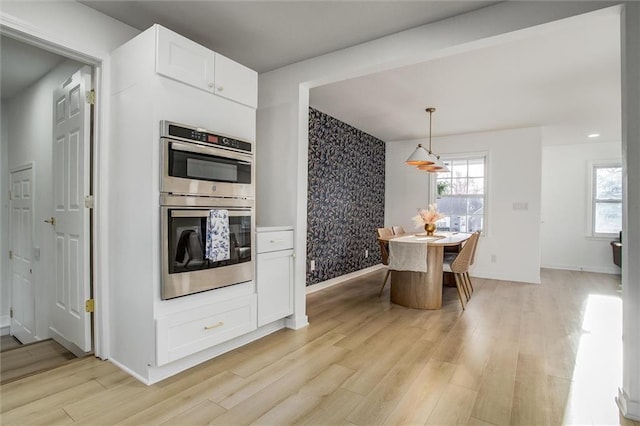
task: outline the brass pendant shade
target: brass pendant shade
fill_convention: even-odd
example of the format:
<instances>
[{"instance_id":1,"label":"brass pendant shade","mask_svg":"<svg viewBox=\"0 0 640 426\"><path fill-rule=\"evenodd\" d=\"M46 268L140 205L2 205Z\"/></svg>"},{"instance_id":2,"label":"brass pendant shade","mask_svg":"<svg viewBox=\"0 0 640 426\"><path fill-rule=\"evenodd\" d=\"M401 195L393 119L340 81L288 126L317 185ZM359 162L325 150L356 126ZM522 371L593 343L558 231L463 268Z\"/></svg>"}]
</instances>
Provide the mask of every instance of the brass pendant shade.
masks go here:
<instances>
[{"instance_id":1,"label":"brass pendant shade","mask_svg":"<svg viewBox=\"0 0 640 426\"><path fill-rule=\"evenodd\" d=\"M450 171L444 163L440 159L440 157L434 154L431 149L432 119L432 113L436 110L433 106L425 109L429 114L429 150L425 149L421 144L418 144L416 149L412 154L405 162L408 165L415 166L420 170L433 173L442 172L448 172Z\"/></svg>"}]
</instances>

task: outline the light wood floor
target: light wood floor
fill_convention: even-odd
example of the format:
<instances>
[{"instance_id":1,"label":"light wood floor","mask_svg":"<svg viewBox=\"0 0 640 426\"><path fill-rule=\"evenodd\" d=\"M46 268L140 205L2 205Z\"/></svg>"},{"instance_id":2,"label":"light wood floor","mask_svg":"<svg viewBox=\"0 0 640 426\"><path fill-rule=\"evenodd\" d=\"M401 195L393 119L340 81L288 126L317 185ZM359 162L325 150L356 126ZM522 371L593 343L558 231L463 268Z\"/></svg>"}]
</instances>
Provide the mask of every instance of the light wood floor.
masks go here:
<instances>
[{"instance_id":1,"label":"light wood floor","mask_svg":"<svg viewBox=\"0 0 640 426\"><path fill-rule=\"evenodd\" d=\"M380 300L376 295L383 276L382 271L307 296L310 326L299 331L284 330L147 388L109 363L92 358L82 359L54 370L1 386L1 424L262 424L275 425L294 424L446 424L497 425L617 424L619 420L614 398L619 381L620 330L614 328L620 314L617 276L544 270L542 286L474 278L476 290L464 314L460 309L454 288L445 288L443 310L421 311L390 305L388 289Z\"/></svg>"},{"instance_id":2,"label":"light wood floor","mask_svg":"<svg viewBox=\"0 0 640 426\"><path fill-rule=\"evenodd\" d=\"M60 366L75 358L73 354L56 342L52 340L46 340L25 345L19 345L10 349L5 350L0 353L0 383L5 384L15 380Z\"/></svg>"}]
</instances>

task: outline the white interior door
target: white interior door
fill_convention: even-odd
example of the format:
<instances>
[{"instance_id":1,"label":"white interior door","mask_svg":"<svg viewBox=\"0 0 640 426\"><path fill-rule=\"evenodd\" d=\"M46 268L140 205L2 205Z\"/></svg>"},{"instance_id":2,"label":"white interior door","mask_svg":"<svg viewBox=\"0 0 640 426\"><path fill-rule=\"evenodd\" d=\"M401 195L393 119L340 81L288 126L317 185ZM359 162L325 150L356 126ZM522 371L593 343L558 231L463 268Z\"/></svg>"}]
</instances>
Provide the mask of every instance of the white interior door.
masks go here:
<instances>
[{"instance_id":1,"label":"white interior door","mask_svg":"<svg viewBox=\"0 0 640 426\"><path fill-rule=\"evenodd\" d=\"M53 163L55 251L55 303L52 309L50 330L54 339L78 355L78 349L88 353L91 349L91 314L85 311L85 301L90 298L89 223L89 209L85 208L85 196L90 194L89 180L90 104L86 102L86 92L91 89L90 67L85 67L75 73L53 92Z\"/></svg>"},{"instance_id":2,"label":"white interior door","mask_svg":"<svg viewBox=\"0 0 640 426\"><path fill-rule=\"evenodd\" d=\"M32 251L33 209L33 168L30 166L11 173L10 231L11 235L10 259L12 283L12 315L10 329L10 333L24 343L31 343L37 340L35 326L35 297L34 284L32 280Z\"/></svg>"}]
</instances>

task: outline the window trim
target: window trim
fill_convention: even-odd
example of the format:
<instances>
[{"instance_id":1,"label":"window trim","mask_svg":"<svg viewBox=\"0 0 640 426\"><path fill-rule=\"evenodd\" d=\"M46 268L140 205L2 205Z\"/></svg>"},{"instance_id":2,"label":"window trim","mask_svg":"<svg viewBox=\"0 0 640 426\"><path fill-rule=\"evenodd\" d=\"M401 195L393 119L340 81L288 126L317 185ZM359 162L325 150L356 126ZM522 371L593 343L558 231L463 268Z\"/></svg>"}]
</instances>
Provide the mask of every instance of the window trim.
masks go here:
<instances>
[{"instance_id":1,"label":"window trim","mask_svg":"<svg viewBox=\"0 0 640 426\"><path fill-rule=\"evenodd\" d=\"M597 161L589 161L587 168L587 180L588 184L587 201L587 222L586 237L594 239L609 239L618 237L618 232L612 233L601 233L595 232L595 228L596 188L595 182L596 180L596 170L599 168L622 168L621 160L599 160ZM623 201L621 196L620 201L607 201L613 203L618 203L622 206Z\"/></svg>"},{"instance_id":2,"label":"window trim","mask_svg":"<svg viewBox=\"0 0 640 426\"><path fill-rule=\"evenodd\" d=\"M483 220L483 228L480 236L489 236L490 211L490 207L488 202L489 198L490 168L490 155L489 151L475 151L473 152L467 152L449 153L441 154L440 158L443 162L459 160L466 160L484 158L484 184L483 203L484 207ZM428 195L429 204L437 203L437 190L436 186L437 178L437 173L429 173L429 197Z\"/></svg>"}]
</instances>

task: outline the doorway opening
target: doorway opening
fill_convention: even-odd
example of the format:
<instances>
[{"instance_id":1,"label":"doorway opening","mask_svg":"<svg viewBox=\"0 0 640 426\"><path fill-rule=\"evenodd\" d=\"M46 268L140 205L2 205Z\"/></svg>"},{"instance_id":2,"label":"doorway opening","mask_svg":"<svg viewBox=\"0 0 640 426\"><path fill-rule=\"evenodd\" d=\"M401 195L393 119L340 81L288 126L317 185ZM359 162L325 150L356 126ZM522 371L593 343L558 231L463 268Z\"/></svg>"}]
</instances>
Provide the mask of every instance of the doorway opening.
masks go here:
<instances>
[{"instance_id":1,"label":"doorway opening","mask_svg":"<svg viewBox=\"0 0 640 426\"><path fill-rule=\"evenodd\" d=\"M4 351L18 344L29 344L31 353L45 347L37 342L56 341L49 344L51 354L62 353L64 359L93 353L92 314L85 309L86 301L92 298L91 250L93 246L90 214L93 172L91 163L93 134L91 97L96 72L94 67L2 34L0 41L2 45L2 145L0 180L4 201L0 213L0 232L4 253L10 253L9 258L3 256L0 278L1 301L0 322L2 338L0 350Z\"/></svg>"}]
</instances>

